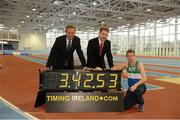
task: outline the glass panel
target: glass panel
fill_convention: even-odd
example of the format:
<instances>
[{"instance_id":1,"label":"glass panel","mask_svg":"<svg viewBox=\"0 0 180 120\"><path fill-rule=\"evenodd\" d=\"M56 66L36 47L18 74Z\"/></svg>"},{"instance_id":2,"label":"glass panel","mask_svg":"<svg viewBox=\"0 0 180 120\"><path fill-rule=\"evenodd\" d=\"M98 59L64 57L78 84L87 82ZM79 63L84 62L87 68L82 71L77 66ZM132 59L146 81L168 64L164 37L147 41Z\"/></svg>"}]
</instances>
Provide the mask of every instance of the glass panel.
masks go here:
<instances>
[{"instance_id":1,"label":"glass panel","mask_svg":"<svg viewBox=\"0 0 180 120\"><path fill-rule=\"evenodd\" d=\"M167 27L163 27L163 33L164 35L169 34L169 26Z\"/></svg>"},{"instance_id":2,"label":"glass panel","mask_svg":"<svg viewBox=\"0 0 180 120\"><path fill-rule=\"evenodd\" d=\"M169 32L170 34L174 34L175 32L175 26L173 25L172 24L169 28L170 31Z\"/></svg>"},{"instance_id":3,"label":"glass panel","mask_svg":"<svg viewBox=\"0 0 180 120\"><path fill-rule=\"evenodd\" d=\"M175 35L169 35L169 39L170 43L174 43L175 39Z\"/></svg>"},{"instance_id":4,"label":"glass panel","mask_svg":"<svg viewBox=\"0 0 180 120\"><path fill-rule=\"evenodd\" d=\"M177 23L180 23L180 16L178 17L177 18Z\"/></svg>"},{"instance_id":5,"label":"glass panel","mask_svg":"<svg viewBox=\"0 0 180 120\"><path fill-rule=\"evenodd\" d=\"M165 42L169 41L169 36L167 35L163 35L163 42Z\"/></svg>"},{"instance_id":6,"label":"glass panel","mask_svg":"<svg viewBox=\"0 0 180 120\"><path fill-rule=\"evenodd\" d=\"M169 22L171 24L175 24L175 18L171 18Z\"/></svg>"},{"instance_id":7,"label":"glass panel","mask_svg":"<svg viewBox=\"0 0 180 120\"><path fill-rule=\"evenodd\" d=\"M177 26L177 33L180 33L180 24L178 25Z\"/></svg>"},{"instance_id":8,"label":"glass panel","mask_svg":"<svg viewBox=\"0 0 180 120\"><path fill-rule=\"evenodd\" d=\"M162 33L162 27L156 29L157 35L161 35Z\"/></svg>"},{"instance_id":9,"label":"glass panel","mask_svg":"<svg viewBox=\"0 0 180 120\"><path fill-rule=\"evenodd\" d=\"M178 43L180 43L180 38L180 34L177 34L177 41L179 41Z\"/></svg>"}]
</instances>

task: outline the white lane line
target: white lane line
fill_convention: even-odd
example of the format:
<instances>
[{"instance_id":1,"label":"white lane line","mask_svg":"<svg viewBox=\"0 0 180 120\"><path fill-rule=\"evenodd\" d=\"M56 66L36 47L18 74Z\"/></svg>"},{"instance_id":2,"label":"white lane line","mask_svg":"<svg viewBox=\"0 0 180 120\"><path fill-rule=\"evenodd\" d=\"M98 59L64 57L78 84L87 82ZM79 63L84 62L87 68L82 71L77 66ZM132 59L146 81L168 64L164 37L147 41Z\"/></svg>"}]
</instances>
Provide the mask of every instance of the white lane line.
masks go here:
<instances>
[{"instance_id":1,"label":"white lane line","mask_svg":"<svg viewBox=\"0 0 180 120\"><path fill-rule=\"evenodd\" d=\"M22 110L11 103L6 100L0 96L0 101L4 103L4 104L8 106L13 110L23 116L28 119L39 120L39 119L29 114L29 113Z\"/></svg>"}]
</instances>

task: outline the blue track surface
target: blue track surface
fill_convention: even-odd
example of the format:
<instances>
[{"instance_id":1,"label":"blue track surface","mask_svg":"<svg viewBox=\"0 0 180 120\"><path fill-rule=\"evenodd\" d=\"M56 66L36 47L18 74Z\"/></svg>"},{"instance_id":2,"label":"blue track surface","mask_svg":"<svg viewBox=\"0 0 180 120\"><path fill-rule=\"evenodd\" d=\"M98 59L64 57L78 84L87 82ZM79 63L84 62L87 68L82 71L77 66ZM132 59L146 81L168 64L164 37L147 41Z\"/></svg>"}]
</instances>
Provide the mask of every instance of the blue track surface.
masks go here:
<instances>
[{"instance_id":1,"label":"blue track surface","mask_svg":"<svg viewBox=\"0 0 180 120\"><path fill-rule=\"evenodd\" d=\"M179 78L179 76L173 75L167 73L163 73L153 72L147 72L147 76L151 76L160 77L168 77L175 78Z\"/></svg>"},{"instance_id":2,"label":"blue track surface","mask_svg":"<svg viewBox=\"0 0 180 120\"><path fill-rule=\"evenodd\" d=\"M142 63L155 64L159 64L168 66L172 66L176 67L179 66L180 68L180 60L176 60L164 59L159 59L145 58L137 58L137 60L144 62ZM126 60L126 58L124 57L114 57L114 61L125 62Z\"/></svg>"},{"instance_id":3,"label":"blue track surface","mask_svg":"<svg viewBox=\"0 0 180 120\"><path fill-rule=\"evenodd\" d=\"M180 72L180 70L178 69L169 68L165 67L167 68L156 66L145 66L145 68L147 68L159 70L164 70L174 72Z\"/></svg>"},{"instance_id":4,"label":"blue track surface","mask_svg":"<svg viewBox=\"0 0 180 120\"><path fill-rule=\"evenodd\" d=\"M29 60L33 62L34 62L45 65L47 61L45 60L40 59L36 58L34 58L27 56L17 56L23 58L27 60Z\"/></svg>"},{"instance_id":5,"label":"blue track surface","mask_svg":"<svg viewBox=\"0 0 180 120\"><path fill-rule=\"evenodd\" d=\"M27 119L29 119L23 116L23 115L18 113L18 112L14 110L4 103L5 102L0 101L0 119L24 119L22 120Z\"/></svg>"}]
</instances>

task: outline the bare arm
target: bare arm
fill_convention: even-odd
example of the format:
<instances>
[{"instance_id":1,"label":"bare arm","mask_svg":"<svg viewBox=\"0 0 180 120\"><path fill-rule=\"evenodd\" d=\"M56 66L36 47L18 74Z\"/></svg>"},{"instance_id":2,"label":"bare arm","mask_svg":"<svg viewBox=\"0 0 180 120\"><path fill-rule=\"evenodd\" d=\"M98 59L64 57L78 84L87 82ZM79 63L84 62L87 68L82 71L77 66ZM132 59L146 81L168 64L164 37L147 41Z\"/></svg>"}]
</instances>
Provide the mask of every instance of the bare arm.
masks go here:
<instances>
[{"instance_id":1,"label":"bare arm","mask_svg":"<svg viewBox=\"0 0 180 120\"><path fill-rule=\"evenodd\" d=\"M126 63L121 63L114 65L114 67L112 67L112 70L121 70L126 69Z\"/></svg>"},{"instance_id":2,"label":"bare arm","mask_svg":"<svg viewBox=\"0 0 180 120\"><path fill-rule=\"evenodd\" d=\"M122 74L121 74L124 79L127 79L127 69L126 71L127 66L127 62L123 63L121 63L117 65L116 65L111 69L114 70L122 70Z\"/></svg>"},{"instance_id":3,"label":"bare arm","mask_svg":"<svg viewBox=\"0 0 180 120\"><path fill-rule=\"evenodd\" d=\"M122 70L122 74L121 74L124 79L127 79L128 78L128 74L126 68L127 70L127 67L128 63L126 62L124 63L122 63L121 66Z\"/></svg>"},{"instance_id":4,"label":"bare arm","mask_svg":"<svg viewBox=\"0 0 180 120\"><path fill-rule=\"evenodd\" d=\"M136 83L138 87L140 84L141 84L146 82L147 80L146 72L145 71L143 63L139 63L139 69L142 79L138 82Z\"/></svg>"}]
</instances>

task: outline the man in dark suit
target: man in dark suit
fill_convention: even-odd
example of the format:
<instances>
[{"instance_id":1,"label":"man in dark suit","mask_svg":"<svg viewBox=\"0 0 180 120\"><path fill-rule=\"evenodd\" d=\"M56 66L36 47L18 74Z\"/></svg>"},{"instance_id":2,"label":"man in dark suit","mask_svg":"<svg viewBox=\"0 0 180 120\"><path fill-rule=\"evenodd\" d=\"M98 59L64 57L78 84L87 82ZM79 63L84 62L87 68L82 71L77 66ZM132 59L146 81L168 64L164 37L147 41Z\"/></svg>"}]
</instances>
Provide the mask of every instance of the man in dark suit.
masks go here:
<instances>
[{"instance_id":1,"label":"man in dark suit","mask_svg":"<svg viewBox=\"0 0 180 120\"><path fill-rule=\"evenodd\" d=\"M111 51L111 42L108 40L107 39L109 31L110 30L106 27L102 27L101 29L100 27L99 37L89 40L87 50L87 66L90 68L99 68L104 69L106 68L104 58L105 53L106 55L110 69L111 68L114 66L113 63L113 57Z\"/></svg>"},{"instance_id":2,"label":"man in dark suit","mask_svg":"<svg viewBox=\"0 0 180 120\"><path fill-rule=\"evenodd\" d=\"M56 70L66 69L73 70L74 68L74 61L73 54L76 49L76 51L77 53L82 65L82 67L84 67L86 66L86 62L81 48L80 42L80 38L76 36L75 37L76 29L74 26L70 25L67 25L65 29L66 35L61 36L56 38L56 40L52 48L46 65L47 69L51 69Z\"/></svg>"},{"instance_id":3,"label":"man in dark suit","mask_svg":"<svg viewBox=\"0 0 180 120\"><path fill-rule=\"evenodd\" d=\"M81 62L82 66L84 67L83 70L87 69L86 64L86 62L81 48L80 41L80 37L79 39L76 35L75 37L76 29L74 26L70 25L68 25L67 27L66 25L65 31L66 35L61 36L57 38L52 48L49 56L48 59L46 66L46 68L42 68L41 71L42 72L46 71L50 69L55 70L73 70L74 68L74 61L73 54L76 49L76 51L77 53ZM35 107L37 107L45 103L46 97L46 91L40 90L38 93L35 105ZM42 84L42 80L40 77L40 83L39 88L41 89ZM40 76L41 78L41 73Z\"/></svg>"}]
</instances>

